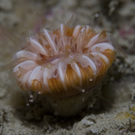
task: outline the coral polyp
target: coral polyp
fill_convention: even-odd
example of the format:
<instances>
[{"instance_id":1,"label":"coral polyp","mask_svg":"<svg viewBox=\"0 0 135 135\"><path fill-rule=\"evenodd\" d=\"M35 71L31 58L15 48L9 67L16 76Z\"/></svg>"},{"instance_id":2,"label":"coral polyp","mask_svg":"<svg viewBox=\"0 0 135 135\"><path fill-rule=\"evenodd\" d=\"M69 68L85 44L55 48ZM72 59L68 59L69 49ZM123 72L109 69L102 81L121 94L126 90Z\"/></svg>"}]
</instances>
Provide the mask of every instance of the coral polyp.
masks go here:
<instances>
[{"instance_id":1,"label":"coral polyp","mask_svg":"<svg viewBox=\"0 0 135 135\"><path fill-rule=\"evenodd\" d=\"M27 90L31 90L37 92L43 93L55 97L66 97L74 95L80 93L80 88L86 91L90 90L96 86L102 79L105 74L112 64L115 58L115 50L110 40L107 35L105 30L100 33L97 33L88 26L82 26L78 25L72 28L68 27L65 25L61 24L59 29L52 31L46 30L48 29L43 29L43 31L38 33L34 36L28 38L24 49L16 53L13 58L14 67L13 70L17 81L21 88Z\"/></svg>"}]
</instances>

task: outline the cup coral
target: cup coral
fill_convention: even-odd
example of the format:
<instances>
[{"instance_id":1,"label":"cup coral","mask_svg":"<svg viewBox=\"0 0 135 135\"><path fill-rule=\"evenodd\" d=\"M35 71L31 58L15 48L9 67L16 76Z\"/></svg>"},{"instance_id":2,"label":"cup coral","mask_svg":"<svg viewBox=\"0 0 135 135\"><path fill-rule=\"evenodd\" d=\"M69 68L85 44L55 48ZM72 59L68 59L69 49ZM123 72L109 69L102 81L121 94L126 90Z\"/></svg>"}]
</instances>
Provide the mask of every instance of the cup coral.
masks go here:
<instances>
[{"instance_id":1,"label":"cup coral","mask_svg":"<svg viewBox=\"0 0 135 135\"><path fill-rule=\"evenodd\" d=\"M43 31L38 33L34 36L31 36L27 41L24 49L16 53L13 57L14 68L13 69L14 74L19 85L22 89L29 90L36 92L39 92L46 95L48 97L53 97L56 99L72 97L83 92L92 91L94 87L96 87L102 79L107 71L111 66L115 58L115 50L110 40L107 35L105 30L100 33L97 33L88 26L82 26L78 25L72 28L68 27L65 25L61 24L59 28L53 31L48 31L47 29L43 29Z\"/></svg>"}]
</instances>

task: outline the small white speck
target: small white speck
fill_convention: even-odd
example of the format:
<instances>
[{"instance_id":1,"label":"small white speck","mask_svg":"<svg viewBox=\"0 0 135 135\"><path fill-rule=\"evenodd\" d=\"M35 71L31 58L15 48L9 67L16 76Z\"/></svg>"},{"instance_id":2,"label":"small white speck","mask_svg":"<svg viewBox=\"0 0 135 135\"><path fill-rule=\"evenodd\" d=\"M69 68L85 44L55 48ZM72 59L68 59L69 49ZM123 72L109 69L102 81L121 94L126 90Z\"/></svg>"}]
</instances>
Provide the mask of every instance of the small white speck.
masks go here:
<instances>
[{"instance_id":1,"label":"small white speck","mask_svg":"<svg viewBox=\"0 0 135 135\"><path fill-rule=\"evenodd\" d=\"M82 93L86 92L85 91L85 89L82 89Z\"/></svg>"},{"instance_id":2,"label":"small white speck","mask_svg":"<svg viewBox=\"0 0 135 135\"><path fill-rule=\"evenodd\" d=\"M39 95L43 93L42 92L38 92Z\"/></svg>"},{"instance_id":3,"label":"small white speck","mask_svg":"<svg viewBox=\"0 0 135 135\"><path fill-rule=\"evenodd\" d=\"M32 99L30 99L29 102L31 102L31 103L35 101Z\"/></svg>"},{"instance_id":4,"label":"small white speck","mask_svg":"<svg viewBox=\"0 0 135 135\"><path fill-rule=\"evenodd\" d=\"M31 104L27 103L26 106L29 106Z\"/></svg>"},{"instance_id":5,"label":"small white speck","mask_svg":"<svg viewBox=\"0 0 135 135\"><path fill-rule=\"evenodd\" d=\"M33 95L30 95L30 98L33 98Z\"/></svg>"},{"instance_id":6,"label":"small white speck","mask_svg":"<svg viewBox=\"0 0 135 135\"><path fill-rule=\"evenodd\" d=\"M96 18L100 16L99 15L97 12L95 15Z\"/></svg>"},{"instance_id":7,"label":"small white speck","mask_svg":"<svg viewBox=\"0 0 135 135\"><path fill-rule=\"evenodd\" d=\"M94 80L92 79L91 77L89 80L90 82Z\"/></svg>"}]
</instances>

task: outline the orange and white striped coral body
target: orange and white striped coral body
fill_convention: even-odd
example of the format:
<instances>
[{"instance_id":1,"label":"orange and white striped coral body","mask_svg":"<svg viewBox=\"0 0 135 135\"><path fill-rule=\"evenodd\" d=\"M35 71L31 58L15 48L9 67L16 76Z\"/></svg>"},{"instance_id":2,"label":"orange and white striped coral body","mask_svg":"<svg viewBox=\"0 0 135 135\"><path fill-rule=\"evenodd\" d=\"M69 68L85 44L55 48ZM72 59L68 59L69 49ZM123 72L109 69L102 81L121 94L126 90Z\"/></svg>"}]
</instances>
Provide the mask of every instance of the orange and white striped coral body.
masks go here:
<instances>
[{"instance_id":1,"label":"orange and white striped coral body","mask_svg":"<svg viewBox=\"0 0 135 135\"><path fill-rule=\"evenodd\" d=\"M97 33L88 26L83 27L79 25L75 26L74 28L70 28L62 24L61 24L59 29L53 31L49 31L43 28L43 32L38 33L37 35L29 38L24 49L16 53L13 58L13 61L15 64L13 71L19 84L23 89L30 90L37 92L45 93L45 94L57 97L63 97L70 96L76 94L80 92L79 88L89 90L97 85L102 79L106 72L112 64L115 58L115 50L107 36L105 31L100 32L102 33Z\"/></svg>"}]
</instances>

